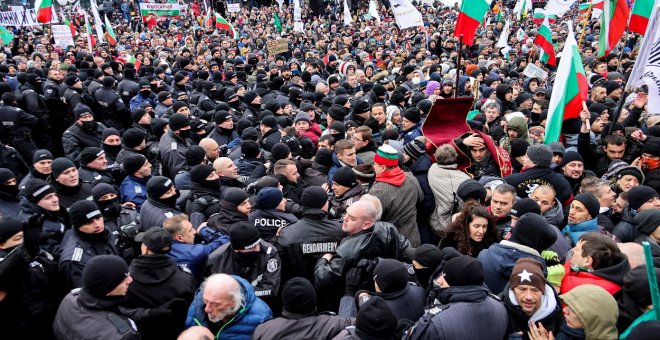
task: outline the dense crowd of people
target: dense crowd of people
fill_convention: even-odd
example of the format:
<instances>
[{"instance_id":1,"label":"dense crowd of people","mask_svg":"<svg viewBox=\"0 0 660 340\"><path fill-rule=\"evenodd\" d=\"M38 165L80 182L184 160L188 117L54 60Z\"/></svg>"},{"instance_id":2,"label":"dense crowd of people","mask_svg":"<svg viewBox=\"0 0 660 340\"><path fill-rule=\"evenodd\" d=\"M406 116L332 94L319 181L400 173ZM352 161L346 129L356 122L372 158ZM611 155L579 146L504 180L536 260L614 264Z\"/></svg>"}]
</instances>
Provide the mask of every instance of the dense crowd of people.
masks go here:
<instances>
[{"instance_id":1,"label":"dense crowd of people","mask_svg":"<svg viewBox=\"0 0 660 340\"><path fill-rule=\"evenodd\" d=\"M134 2L104 0L99 9L115 23L116 45L98 43L90 50L86 34L75 34L75 46L57 46L47 28L11 27L15 40L0 46L0 317L6 335L28 339L573 339L650 339L659 334L646 267L660 279L660 110L648 106L647 89L641 86L628 95L622 93L640 47L640 36L627 34L607 57L596 58L600 21L576 22L579 48L589 84L589 98L579 118L565 120L559 142L544 143L549 105L557 69L540 61L540 48L532 42L539 29L530 15L517 21L509 8L503 13L528 36L511 35L506 57L495 45L505 23L490 12L474 43L462 48L452 36L459 8L418 3L426 27L399 30L388 2L380 5L375 19L366 2L350 1L353 24L344 26L343 3L313 1L302 6L303 31L294 31L294 6L243 2L239 13L228 13L225 2L186 1L186 11L179 17L141 17ZM422 131L435 115L456 116L446 143L438 144ZM208 23L206 5L215 5L239 33L239 37ZM442 101L456 96L473 99L473 115L444 111ZM560 21L552 26L556 51L561 51L569 30ZM86 32L81 12L69 13L77 32ZM270 53L274 39L286 39L288 52ZM548 77L530 77L525 70L530 63L547 72ZM652 262L646 261L642 243L650 244Z\"/></svg>"}]
</instances>

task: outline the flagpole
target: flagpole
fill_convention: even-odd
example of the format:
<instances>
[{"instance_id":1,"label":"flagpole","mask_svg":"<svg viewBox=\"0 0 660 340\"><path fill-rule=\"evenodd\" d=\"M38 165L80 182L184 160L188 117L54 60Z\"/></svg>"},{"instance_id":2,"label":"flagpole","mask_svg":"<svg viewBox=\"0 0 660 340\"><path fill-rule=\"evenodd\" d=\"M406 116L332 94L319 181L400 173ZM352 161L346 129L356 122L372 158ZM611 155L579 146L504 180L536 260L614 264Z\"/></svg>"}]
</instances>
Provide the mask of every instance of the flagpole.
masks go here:
<instances>
[{"instance_id":1,"label":"flagpole","mask_svg":"<svg viewBox=\"0 0 660 340\"><path fill-rule=\"evenodd\" d=\"M615 124L619 117L627 97L630 93L630 91L626 90L622 93L622 97L620 99L616 109L612 116L611 123L608 130L606 131L604 130L601 135L601 138L604 138L611 133L613 129Z\"/></svg>"},{"instance_id":2,"label":"flagpole","mask_svg":"<svg viewBox=\"0 0 660 340\"><path fill-rule=\"evenodd\" d=\"M459 37L458 53L457 57L456 74L455 92L454 97L456 98L458 97L459 87L460 69L462 68L460 67L461 61L462 51L463 39L463 35L462 33Z\"/></svg>"}]
</instances>

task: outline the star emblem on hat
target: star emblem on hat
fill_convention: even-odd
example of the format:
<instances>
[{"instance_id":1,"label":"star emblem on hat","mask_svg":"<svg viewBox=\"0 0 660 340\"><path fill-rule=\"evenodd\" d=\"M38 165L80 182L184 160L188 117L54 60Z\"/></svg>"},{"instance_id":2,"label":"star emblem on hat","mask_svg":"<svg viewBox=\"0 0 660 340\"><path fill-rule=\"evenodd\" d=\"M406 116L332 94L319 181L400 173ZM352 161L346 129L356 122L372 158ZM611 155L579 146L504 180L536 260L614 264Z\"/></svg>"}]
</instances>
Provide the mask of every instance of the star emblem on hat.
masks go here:
<instances>
[{"instance_id":1,"label":"star emblem on hat","mask_svg":"<svg viewBox=\"0 0 660 340\"><path fill-rule=\"evenodd\" d=\"M520 282L529 281L531 284L531 276L534 274L529 272L525 269L519 274L518 275L521 279L520 278Z\"/></svg>"}]
</instances>

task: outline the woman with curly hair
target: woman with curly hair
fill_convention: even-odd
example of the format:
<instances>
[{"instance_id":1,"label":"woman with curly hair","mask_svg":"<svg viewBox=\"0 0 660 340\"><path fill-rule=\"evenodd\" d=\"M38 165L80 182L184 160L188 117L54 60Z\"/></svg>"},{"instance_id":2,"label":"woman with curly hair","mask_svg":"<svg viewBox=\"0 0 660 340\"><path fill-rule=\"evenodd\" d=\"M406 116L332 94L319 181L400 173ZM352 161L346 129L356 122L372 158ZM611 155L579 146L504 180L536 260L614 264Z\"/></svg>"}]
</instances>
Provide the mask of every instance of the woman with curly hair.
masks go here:
<instances>
[{"instance_id":1,"label":"woman with curly hair","mask_svg":"<svg viewBox=\"0 0 660 340\"><path fill-rule=\"evenodd\" d=\"M459 251L462 254L476 258L481 250L488 248L492 244L499 242L499 238L497 234L495 225L488 211L482 206L472 203L464 206L457 218L449 225L447 234L440 242L439 248L452 247Z\"/></svg>"}]
</instances>

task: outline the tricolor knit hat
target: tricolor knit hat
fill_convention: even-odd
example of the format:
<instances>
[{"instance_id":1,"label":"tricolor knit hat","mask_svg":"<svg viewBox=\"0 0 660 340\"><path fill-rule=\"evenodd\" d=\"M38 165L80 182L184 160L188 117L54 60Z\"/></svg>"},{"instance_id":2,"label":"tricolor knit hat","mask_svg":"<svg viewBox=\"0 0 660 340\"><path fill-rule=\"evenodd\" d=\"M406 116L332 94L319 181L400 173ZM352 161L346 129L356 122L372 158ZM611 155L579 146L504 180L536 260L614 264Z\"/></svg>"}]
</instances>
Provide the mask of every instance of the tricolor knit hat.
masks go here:
<instances>
[{"instance_id":1,"label":"tricolor knit hat","mask_svg":"<svg viewBox=\"0 0 660 340\"><path fill-rule=\"evenodd\" d=\"M374 157L374 163L385 166L398 166L398 153L396 149L389 145L382 145L377 149L377 153Z\"/></svg>"}]
</instances>

